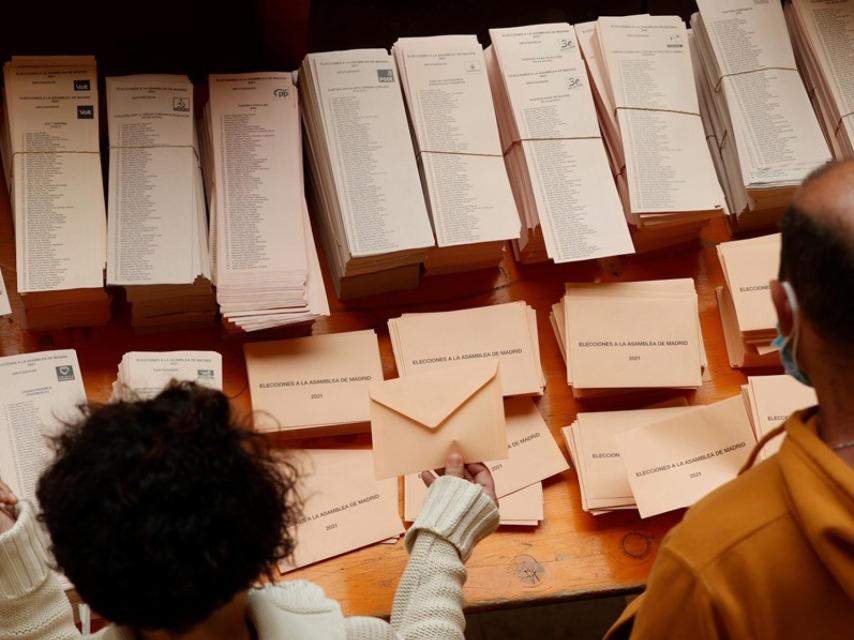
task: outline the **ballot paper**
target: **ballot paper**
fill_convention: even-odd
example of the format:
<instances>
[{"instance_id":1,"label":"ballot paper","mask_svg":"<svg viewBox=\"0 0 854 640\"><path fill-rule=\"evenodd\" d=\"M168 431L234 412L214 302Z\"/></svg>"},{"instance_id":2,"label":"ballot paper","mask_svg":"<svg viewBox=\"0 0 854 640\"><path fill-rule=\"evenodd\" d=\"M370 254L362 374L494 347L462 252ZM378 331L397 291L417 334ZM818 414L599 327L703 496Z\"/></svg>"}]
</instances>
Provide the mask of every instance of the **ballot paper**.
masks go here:
<instances>
[{"instance_id":1,"label":"ballot paper","mask_svg":"<svg viewBox=\"0 0 854 640\"><path fill-rule=\"evenodd\" d=\"M728 180L725 186L732 209L733 223L741 229L775 224L798 184L813 169L829 160L831 155L799 74L780 3L749 0L698 0L699 12L691 17L697 52L713 107L716 112L717 134Z\"/></svg>"},{"instance_id":2,"label":"ballot paper","mask_svg":"<svg viewBox=\"0 0 854 640\"><path fill-rule=\"evenodd\" d=\"M507 459L508 453L505 416L497 360L488 360L455 365L447 368L416 373L396 379L371 383L369 387L371 428L376 478L387 478L442 467L451 452L457 452L466 460L488 460Z\"/></svg>"},{"instance_id":3,"label":"ballot paper","mask_svg":"<svg viewBox=\"0 0 854 640\"><path fill-rule=\"evenodd\" d=\"M593 39L602 82L601 93L607 93L612 113L600 112L600 118L606 117L615 121L606 127L606 142L623 147L620 156L625 163L623 177L618 182L627 219L636 227L657 228L700 222L721 215L727 206L707 146L700 113L685 25L679 16L630 16L625 18L603 17L597 21Z\"/></svg>"},{"instance_id":4,"label":"ballot paper","mask_svg":"<svg viewBox=\"0 0 854 640\"><path fill-rule=\"evenodd\" d=\"M544 521L544 500L542 483L538 482L513 493L499 498L499 525L504 526L513 526L536 527ZM419 475L406 476L404 487L404 521L413 522L417 519L429 491Z\"/></svg>"},{"instance_id":5,"label":"ballot paper","mask_svg":"<svg viewBox=\"0 0 854 640\"><path fill-rule=\"evenodd\" d=\"M535 310L522 301L448 312L405 314L388 322L394 355L399 375L403 377L412 373L447 368L459 363L496 359L500 363L502 387L504 396L525 395L541 395L545 385L541 362Z\"/></svg>"},{"instance_id":6,"label":"ballot paper","mask_svg":"<svg viewBox=\"0 0 854 640\"><path fill-rule=\"evenodd\" d=\"M529 398L509 398L505 402L506 429L508 445L508 458L484 462L492 473L495 483L496 494L499 499L521 491L568 469L566 461L534 403ZM405 476L405 520L413 520L417 516L423 501L422 481L417 473ZM502 521L508 520L539 521L542 517L507 518L502 512ZM542 504L530 505L526 515L530 515L531 509L542 511Z\"/></svg>"},{"instance_id":7,"label":"ballot paper","mask_svg":"<svg viewBox=\"0 0 854 640\"><path fill-rule=\"evenodd\" d=\"M576 397L658 387L696 389L701 385L706 359L699 324L697 295L692 278L656 281L590 284L567 284L564 299L552 309L552 322L567 365L567 379Z\"/></svg>"},{"instance_id":8,"label":"ballot paper","mask_svg":"<svg viewBox=\"0 0 854 640\"><path fill-rule=\"evenodd\" d=\"M292 459L300 470L297 490L303 502L301 518L292 531L295 542L293 557L279 562L279 570L284 573L373 544L396 538L405 531L399 515L399 496L397 479L374 480L371 450L315 450L291 450Z\"/></svg>"},{"instance_id":9,"label":"ballot paper","mask_svg":"<svg viewBox=\"0 0 854 640\"><path fill-rule=\"evenodd\" d=\"M310 180L316 205L316 220L337 293L342 298L416 286L427 249L435 244L421 186L402 95L393 58L382 48L308 54L299 73L301 106L310 170Z\"/></svg>"},{"instance_id":10,"label":"ballot paper","mask_svg":"<svg viewBox=\"0 0 854 640\"><path fill-rule=\"evenodd\" d=\"M118 368L117 377L112 388L112 401L146 400L153 398L173 382L189 381L217 390L223 389L222 355L213 351L172 351L168 352L128 352L124 354Z\"/></svg>"},{"instance_id":11,"label":"ballot paper","mask_svg":"<svg viewBox=\"0 0 854 640\"><path fill-rule=\"evenodd\" d=\"M565 22L514 28L489 30L492 44L485 52L507 169L522 221L522 237L514 244L518 254L525 263L549 258L557 263L577 261L634 252L617 190L611 176L585 66L573 27Z\"/></svg>"},{"instance_id":12,"label":"ballot paper","mask_svg":"<svg viewBox=\"0 0 854 640\"><path fill-rule=\"evenodd\" d=\"M826 139L836 159L842 159L854 155L854 81L850 74L851 59L854 54L854 3L850 0L792 0L783 6L792 40L796 61L807 88L808 94L815 108Z\"/></svg>"},{"instance_id":13,"label":"ballot paper","mask_svg":"<svg viewBox=\"0 0 854 640\"><path fill-rule=\"evenodd\" d=\"M0 316L10 315L12 313L10 301L6 287L2 270L0 270Z\"/></svg>"},{"instance_id":14,"label":"ballot paper","mask_svg":"<svg viewBox=\"0 0 854 640\"><path fill-rule=\"evenodd\" d=\"M363 431L369 429L369 387L371 383L384 380L376 332L372 330L319 335L279 341L248 343L244 347L256 431L298 431L338 425L348 425L347 431Z\"/></svg>"},{"instance_id":15,"label":"ballot paper","mask_svg":"<svg viewBox=\"0 0 854 640\"><path fill-rule=\"evenodd\" d=\"M752 451L756 441L742 398L737 396L706 406L694 407L689 411L615 435L617 450L625 466L633 494L642 518L689 506L723 484L735 478Z\"/></svg>"},{"instance_id":16,"label":"ballot paper","mask_svg":"<svg viewBox=\"0 0 854 640\"><path fill-rule=\"evenodd\" d=\"M796 411L814 406L819 402L814 389L803 384L788 375L773 375L771 376L748 376L748 384L742 387L742 393L756 440L760 440L771 431L784 423ZM780 434L765 444L758 454L760 460L764 460L778 452L784 438L784 434Z\"/></svg>"},{"instance_id":17,"label":"ballot paper","mask_svg":"<svg viewBox=\"0 0 854 640\"><path fill-rule=\"evenodd\" d=\"M755 238L722 243L717 246L718 255L724 275L725 286L717 290L721 317L730 364L734 367L780 366L777 351L771 344L776 335L777 318L770 292L770 282L778 277L781 241L780 233Z\"/></svg>"},{"instance_id":18,"label":"ballot paper","mask_svg":"<svg viewBox=\"0 0 854 640\"><path fill-rule=\"evenodd\" d=\"M0 358L0 384L3 390L0 415L0 477L20 499L37 504L35 493L38 478L53 456L47 437L58 433L66 422L75 421L81 417L79 406L87 401L75 350L55 350Z\"/></svg>"},{"instance_id":19,"label":"ballot paper","mask_svg":"<svg viewBox=\"0 0 854 640\"><path fill-rule=\"evenodd\" d=\"M579 482L583 510L598 515L617 510L635 509L636 505L624 464L621 459L615 437L619 434L692 410L683 399L677 406L623 411L607 411L591 413L579 413L571 425L563 428L562 432L576 471Z\"/></svg>"},{"instance_id":20,"label":"ballot paper","mask_svg":"<svg viewBox=\"0 0 854 640\"><path fill-rule=\"evenodd\" d=\"M479 267L486 259L481 250L493 255L494 266L500 262L503 241L520 237L520 223L504 164L482 47L474 34L398 39L391 49L403 89L417 153L420 172L438 248L429 253L426 266L429 274L438 260L444 272L465 270L472 265ZM442 248L465 245L466 251L456 253L455 260L442 260Z\"/></svg>"},{"instance_id":21,"label":"ballot paper","mask_svg":"<svg viewBox=\"0 0 854 640\"><path fill-rule=\"evenodd\" d=\"M106 220L100 158L98 123L98 89L95 59L91 56L16 56L4 66L5 94L5 128L7 166L15 229L17 286L24 303L28 329L42 329L105 323L109 317L109 299L103 290L106 255Z\"/></svg>"},{"instance_id":22,"label":"ballot paper","mask_svg":"<svg viewBox=\"0 0 854 640\"><path fill-rule=\"evenodd\" d=\"M236 330L252 331L312 321L329 313L303 191L302 157L297 89L289 72L210 75L210 102L206 113L208 133L201 138L209 145L201 155L206 160L209 184L213 190L212 225L214 270L217 298L224 320Z\"/></svg>"},{"instance_id":23,"label":"ballot paper","mask_svg":"<svg viewBox=\"0 0 854 640\"><path fill-rule=\"evenodd\" d=\"M164 75L139 75L106 78L106 88L110 157L108 188L108 218L107 285L125 285L132 307L134 327L188 327L214 323L216 314L207 241L208 233L206 205L195 143L192 84L186 76Z\"/></svg>"}]
</instances>

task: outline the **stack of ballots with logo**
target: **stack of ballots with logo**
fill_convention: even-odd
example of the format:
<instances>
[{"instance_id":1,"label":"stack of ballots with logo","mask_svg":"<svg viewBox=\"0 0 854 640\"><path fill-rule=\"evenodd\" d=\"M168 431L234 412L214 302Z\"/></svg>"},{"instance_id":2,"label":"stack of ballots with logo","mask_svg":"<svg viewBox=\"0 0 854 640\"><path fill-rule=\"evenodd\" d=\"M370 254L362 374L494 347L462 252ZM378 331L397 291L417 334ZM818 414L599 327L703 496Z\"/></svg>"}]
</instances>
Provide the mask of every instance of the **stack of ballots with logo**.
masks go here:
<instances>
[{"instance_id":1,"label":"stack of ballots with logo","mask_svg":"<svg viewBox=\"0 0 854 640\"><path fill-rule=\"evenodd\" d=\"M590 283L567 283L564 298L552 307L551 322L567 368L567 380L577 398L594 397L653 388L697 389L701 386L707 365L698 312L698 299L693 279L680 279L638 282Z\"/></svg>"},{"instance_id":2,"label":"stack of ballots with logo","mask_svg":"<svg viewBox=\"0 0 854 640\"><path fill-rule=\"evenodd\" d=\"M385 49L361 49L346 51L308 54L303 62L299 74L301 108L310 170L308 176L314 201L313 209L338 298L344 299L417 287L427 252L435 243L423 195L400 87L396 77L394 61Z\"/></svg>"},{"instance_id":3,"label":"stack of ballots with logo","mask_svg":"<svg viewBox=\"0 0 854 640\"><path fill-rule=\"evenodd\" d=\"M112 388L111 401L127 401L151 399L172 382L194 382L213 389L222 390L223 383L222 362L221 354L211 351L173 351L169 352L128 352L124 354L118 367L117 376Z\"/></svg>"},{"instance_id":4,"label":"stack of ballots with logo","mask_svg":"<svg viewBox=\"0 0 854 640\"><path fill-rule=\"evenodd\" d=\"M392 49L405 98L421 176L437 247L428 252L425 264L426 275L496 267L501 260L507 240L520 238L520 223L504 163L482 46L474 35L449 35L443 36L398 39Z\"/></svg>"},{"instance_id":5,"label":"stack of ballots with logo","mask_svg":"<svg viewBox=\"0 0 854 640\"><path fill-rule=\"evenodd\" d=\"M4 119L0 122L4 168L11 193L16 247L17 290L24 302L26 327L33 331L106 323L110 315L110 300L104 289L104 272L106 260L106 217L99 142L97 73L94 56L16 56L4 66Z\"/></svg>"},{"instance_id":6,"label":"stack of ballots with logo","mask_svg":"<svg viewBox=\"0 0 854 640\"><path fill-rule=\"evenodd\" d=\"M106 78L106 98L110 144L110 164L108 186L108 239L107 284L124 286L132 309L132 326L147 329L182 328L213 324L216 317L216 306L211 285L207 213L197 147L193 106L193 86L188 77L172 75L138 75Z\"/></svg>"}]
</instances>

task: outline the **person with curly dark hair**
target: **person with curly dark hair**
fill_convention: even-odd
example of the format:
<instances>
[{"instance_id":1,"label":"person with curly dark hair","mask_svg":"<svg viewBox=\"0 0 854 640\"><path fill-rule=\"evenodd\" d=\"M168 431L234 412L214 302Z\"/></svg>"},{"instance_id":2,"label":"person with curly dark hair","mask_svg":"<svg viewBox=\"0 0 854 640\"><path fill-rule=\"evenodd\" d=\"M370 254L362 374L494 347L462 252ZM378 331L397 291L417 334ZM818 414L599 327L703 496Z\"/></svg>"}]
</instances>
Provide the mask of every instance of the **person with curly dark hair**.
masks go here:
<instances>
[{"instance_id":1,"label":"person with curly dark hair","mask_svg":"<svg viewBox=\"0 0 854 640\"><path fill-rule=\"evenodd\" d=\"M228 399L220 392L183 382L169 387L153 399L93 406L56 438L56 457L39 480L37 494L55 563L94 610L115 624L96 635L102 640L266 640L270 638L377 639L463 638L462 587L465 577L464 563L477 542L497 527L498 517L492 478L484 465L464 465L459 455L452 455L442 478L424 477L432 485L421 515L405 537L411 558L398 587L391 623L371 618L344 618L338 603L328 599L319 587L304 581L257 584L259 579L271 578L277 561L292 554L294 542L291 532L299 516L295 466L272 451L265 439L236 421ZM79 638L67 600L50 569L32 505L22 503L0 482L0 637L37 640Z\"/></svg>"}]
</instances>

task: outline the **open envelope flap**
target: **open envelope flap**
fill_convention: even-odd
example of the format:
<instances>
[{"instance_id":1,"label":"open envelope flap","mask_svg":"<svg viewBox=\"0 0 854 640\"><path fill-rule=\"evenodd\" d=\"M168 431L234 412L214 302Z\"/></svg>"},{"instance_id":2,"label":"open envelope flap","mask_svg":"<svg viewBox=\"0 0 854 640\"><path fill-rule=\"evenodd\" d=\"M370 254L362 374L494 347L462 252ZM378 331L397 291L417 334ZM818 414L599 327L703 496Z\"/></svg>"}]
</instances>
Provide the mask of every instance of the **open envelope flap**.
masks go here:
<instances>
[{"instance_id":1,"label":"open envelope flap","mask_svg":"<svg viewBox=\"0 0 854 640\"><path fill-rule=\"evenodd\" d=\"M468 399L492 380L498 376L498 361L492 361L448 367L372 384L370 388L371 399L433 430L444 421Z\"/></svg>"}]
</instances>

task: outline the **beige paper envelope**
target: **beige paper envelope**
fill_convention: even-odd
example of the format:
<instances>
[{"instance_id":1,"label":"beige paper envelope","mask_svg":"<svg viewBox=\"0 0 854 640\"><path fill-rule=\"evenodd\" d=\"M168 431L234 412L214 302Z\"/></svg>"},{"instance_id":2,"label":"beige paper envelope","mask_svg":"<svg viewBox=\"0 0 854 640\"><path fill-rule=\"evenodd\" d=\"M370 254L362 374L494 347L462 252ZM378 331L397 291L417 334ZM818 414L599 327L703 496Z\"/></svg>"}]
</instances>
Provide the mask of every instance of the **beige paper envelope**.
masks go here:
<instances>
[{"instance_id":1,"label":"beige paper envelope","mask_svg":"<svg viewBox=\"0 0 854 640\"><path fill-rule=\"evenodd\" d=\"M770 292L770 281L778 277L781 239L780 233L753 239L722 243L717 247L721 263L732 298L739 329L743 332L767 330L773 329L777 320Z\"/></svg>"},{"instance_id":2,"label":"beige paper envelope","mask_svg":"<svg viewBox=\"0 0 854 640\"><path fill-rule=\"evenodd\" d=\"M383 381L383 376L376 333L372 330L365 330L266 342L248 343L244 348L256 428L260 431L288 430L331 425L366 423L369 419L368 387L372 382Z\"/></svg>"},{"instance_id":3,"label":"beige paper envelope","mask_svg":"<svg viewBox=\"0 0 854 640\"><path fill-rule=\"evenodd\" d=\"M415 374L371 385L371 424L376 478L387 478L444 467L449 452L456 450L468 461L507 459L507 437L498 362L488 361L448 367L440 370Z\"/></svg>"},{"instance_id":4,"label":"beige paper envelope","mask_svg":"<svg viewBox=\"0 0 854 640\"><path fill-rule=\"evenodd\" d=\"M755 444L755 438L741 395L706 406L694 407L691 411L614 436L619 452L627 471L633 494L642 518L691 505L721 485L736 477Z\"/></svg>"},{"instance_id":5,"label":"beige paper envelope","mask_svg":"<svg viewBox=\"0 0 854 640\"><path fill-rule=\"evenodd\" d=\"M581 388L611 388L698 387L702 384L696 298L658 298L630 297L623 299L608 297L590 297L564 306L567 331L567 358L571 363L572 385Z\"/></svg>"},{"instance_id":6,"label":"beige paper envelope","mask_svg":"<svg viewBox=\"0 0 854 640\"><path fill-rule=\"evenodd\" d=\"M756 422L756 434L757 440L786 421L794 411L814 406L818 402L815 390L786 375L748 377L748 395ZM780 434L765 445L759 454L761 461L778 452L784 438L784 434Z\"/></svg>"},{"instance_id":7,"label":"beige paper envelope","mask_svg":"<svg viewBox=\"0 0 854 640\"><path fill-rule=\"evenodd\" d=\"M304 450L294 452L298 466L301 470L298 489L304 504L302 521L295 527L296 550L292 558L279 563L279 568L283 573L372 544L386 541L403 533L404 527L399 515L398 485L396 479L375 480L371 450Z\"/></svg>"}]
</instances>

